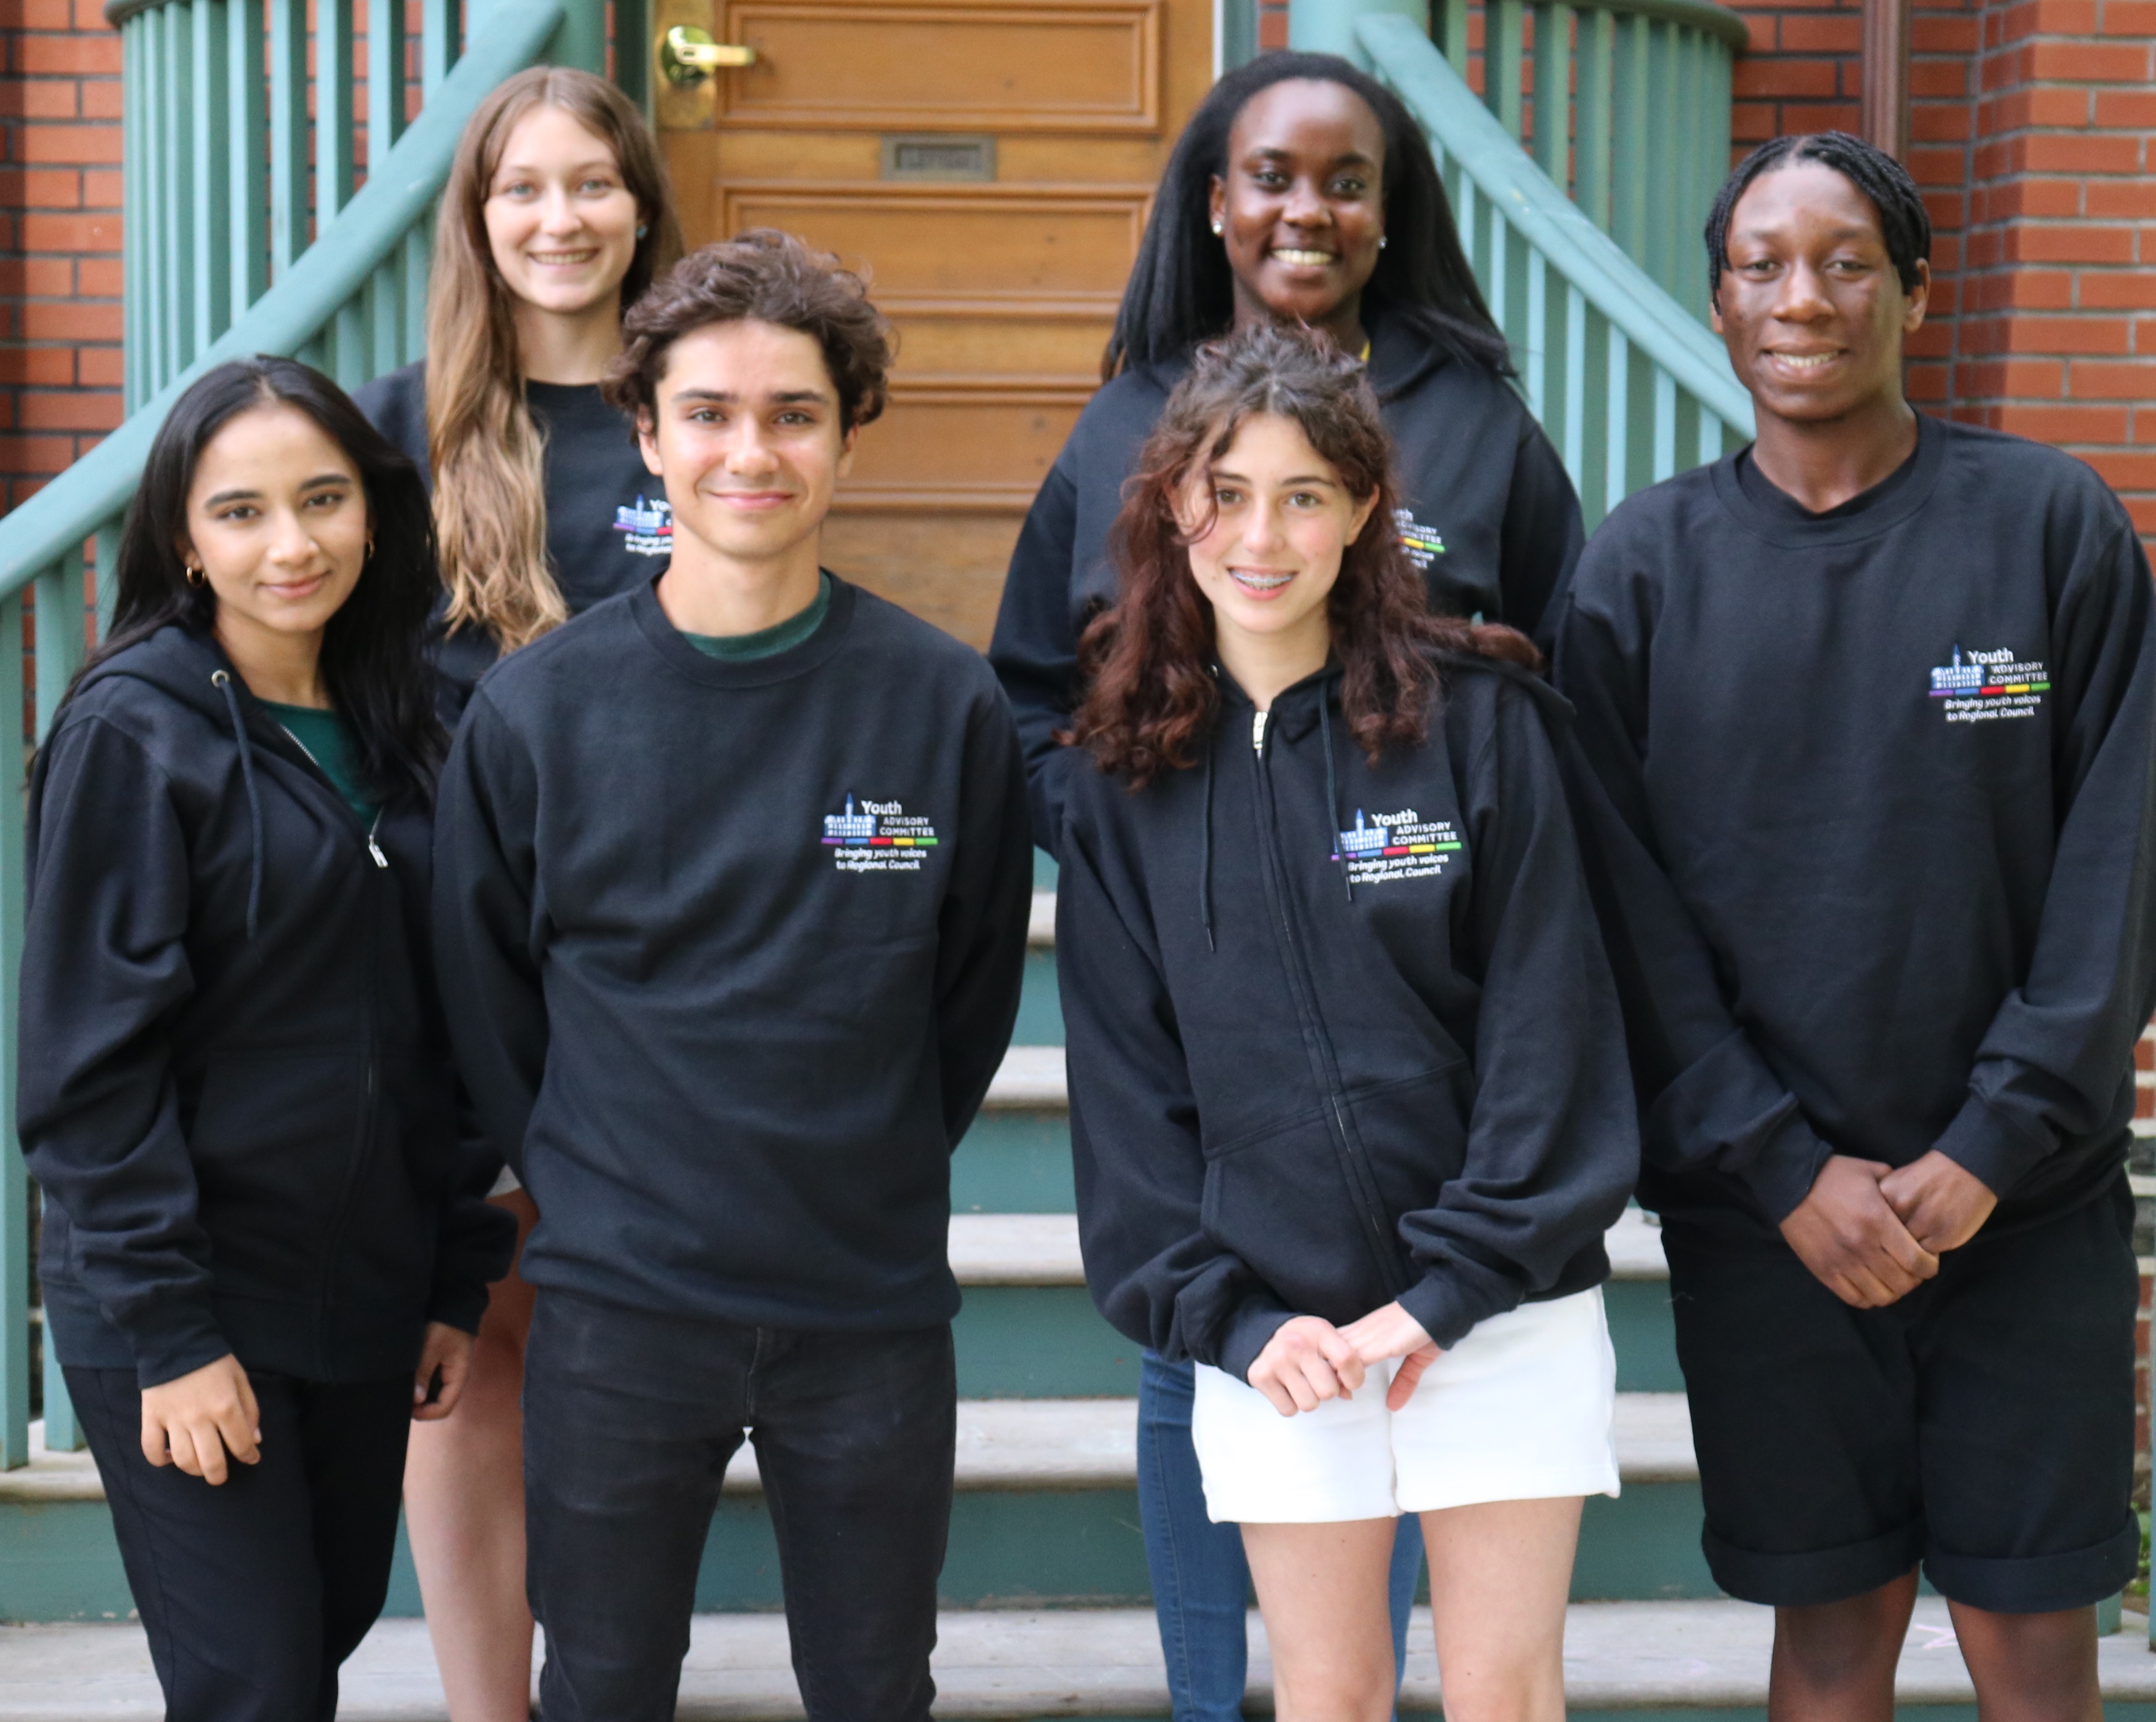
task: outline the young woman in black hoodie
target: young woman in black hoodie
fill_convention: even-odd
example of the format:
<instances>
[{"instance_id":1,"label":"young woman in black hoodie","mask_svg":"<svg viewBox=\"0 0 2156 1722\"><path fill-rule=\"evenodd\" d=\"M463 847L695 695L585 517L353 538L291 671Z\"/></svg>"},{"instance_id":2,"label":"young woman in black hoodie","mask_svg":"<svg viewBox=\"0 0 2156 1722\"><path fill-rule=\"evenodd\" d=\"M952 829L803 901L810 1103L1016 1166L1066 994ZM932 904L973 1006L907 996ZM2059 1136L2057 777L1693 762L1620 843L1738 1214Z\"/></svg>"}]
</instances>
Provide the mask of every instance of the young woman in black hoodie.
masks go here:
<instances>
[{"instance_id":1,"label":"young woman in black hoodie","mask_svg":"<svg viewBox=\"0 0 2156 1722\"><path fill-rule=\"evenodd\" d=\"M1359 366L1311 336L1263 326L1200 351L1146 448L1118 525L1121 602L1089 626L1061 839L1058 932L1081 1233L1095 1299L1117 1329L1166 1360L1196 1364L1194 1438L1211 1518L1240 1524L1269 1632L1282 1714L1383 1719L1394 1694L1385 1583L1395 1514L1421 1514L1449 1717L1562 1717L1562 1622L1583 1495L1615 1490L1613 1360L1601 1308L1603 1236L1631 1190L1638 1154L1620 1020L1577 855L1551 736L1563 707L1532 674L1534 648L1512 630L1433 616L1394 528L1388 441Z\"/></svg>"},{"instance_id":2,"label":"young woman in black hoodie","mask_svg":"<svg viewBox=\"0 0 2156 1722\"><path fill-rule=\"evenodd\" d=\"M375 1621L388 1589L408 1430L454 1408L490 1282L506 1268L515 1224L483 1199L495 1168L462 1151L429 949L431 797L444 747L422 644L438 582L427 500L416 473L326 378L290 360L261 357L218 366L185 393L158 433L122 538L114 633L72 688L33 771L28 806L31 885L21 980L18 1133L46 1202L40 1268L48 1329L105 1484L131 1585L174 1722L333 1717L339 1666Z\"/></svg>"},{"instance_id":3,"label":"young woman in black hoodie","mask_svg":"<svg viewBox=\"0 0 2156 1722\"><path fill-rule=\"evenodd\" d=\"M1104 385L1086 408L1036 498L1014 552L990 656L1013 705L1026 754L1035 843L1053 852L1070 756L1055 745L1075 700L1079 635L1116 592L1107 536L1138 454L1198 343L1271 320L1321 330L1342 353L1363 356L1398 454L1397 528L1438 612L1505 622L1542 642L1583 541L1578 502L1558 455L1512 386L1508 351L1466 262L1438 171L1419 128L1396 98L1344 59L1275 52L1228 74L1208 95L1177 141L1102 361ZM1187 1433L1192 1382L1187 1368L1147 1358L1140 1390L1140 1502L1177 1722L1236 1722L1245 1686L1244 1625L1248 1581L1237 1545L1205 1525ZM1420 1557L1411 1525L1403 1527L1393 1596L1401 1652Z\"/></svg>"}]
</instances>

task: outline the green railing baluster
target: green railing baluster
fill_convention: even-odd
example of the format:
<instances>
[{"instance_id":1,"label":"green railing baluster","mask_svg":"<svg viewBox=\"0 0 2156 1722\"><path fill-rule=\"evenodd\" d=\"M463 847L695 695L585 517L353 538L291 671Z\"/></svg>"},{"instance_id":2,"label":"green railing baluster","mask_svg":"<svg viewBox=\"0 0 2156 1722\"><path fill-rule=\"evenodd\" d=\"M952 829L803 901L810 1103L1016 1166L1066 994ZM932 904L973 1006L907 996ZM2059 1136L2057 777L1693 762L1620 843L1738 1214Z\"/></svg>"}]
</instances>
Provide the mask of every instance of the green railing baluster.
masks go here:
<instances>
[{"instance_id":1,"label":"green railing baluster","mask_svg":"<svg viewBox=\"0 0 2156 1722\"><path fill-rule=\"evenodd\" d=\"M163 368L157 381L162 385L194 357L194 308L199 290L192 273L194 159L192 145L193 104L192 3L168 6L165 38L168 104L161 147L165 202L162 238L167 267L165 290L168 296Z\"/></svg>"},{"instance_id":2,"label":"green railing baluster","mask_svg":"<svg viewBox=\"0 0 2156 1722\"><path fill-rule=\"evenodd\" d=\"M371 279L367 296L367 310L370 326L368 344L372 377L397 367L403 345L402 327L404 297L400 257L393 257L377 268Z\"/></svg>"},{"instance_id":3,"label":"green railing baluster","mask_svg":"<svg viewBox=\"0 0 2156 1722\"><path fill-rule=\"evenodd\" d=\"M172 18L162 7L145 14L142 20L145 79L144 197L141 214L145 242L141 283L145 323L144 397L154 393L167 372L167 329L173 300L169 287L168 185L160 154L167 151L170 97L165 41Z\"/></svg>"},{"instance_id":4,"label":"green railing baluster","mask_svg":"<svg viewBox=\"0 0 2156 1722\"><path fill-rule=\"evenodd\" d=\"M370 174L386 156L404 129L405 44L403 0L367 0L367 163Z\"/></svg>"},{"instance_id":5,"label":"green railing baluster","mask_svg":"<svg viewBox=\"0 0 2156 1722\"><path fill-rule=\"evenodd\" d=\"M1547 422L1546 386L1549 351L1546 264L1539 254L1529 250L1526 264L1526 305L1524 356L1516 352L1516 361L1524 357L1523 382L1530 410L1538 420Z\"/></svg>"},{"instance_id":6,"label":"green railing baluster","mask_svg":"<svg viewBox=\"0 0 2156 1722\"><path fill-rule=\"evenodd\" d=\"M423 101L431 100L439 86L455 64L459 50L460 7L457 0L423 0L421 62ZM1464 8L1466 0L1454 0Z\"/></svg>"},{"instance_id":7,"label":"green railing baluster","mask_svg":"<svg viewBox=\"0 0 2156 1722\"><path fill-rule=\"evenodd\" d=\"M228 3L244 8L247 0L191 0L190 181L191 185L189 262L194 296L187 359L208 348L230 325L229 172L228 115Z\"/></svg>"},{"instance_id":8,"label":"green railing baluster","mask_svg":"<svg viewBox=\"0 0 2156 1722\"><path fill-rule=\"evenodd\" d=\"M429 218L415 224L406 234L403 246L403 292L405 305L403 321L404 341L394 361L399 366L423 359L425 349L425 310L431 249L431 209Z\"/></svg>"},{"instance_id":9,"label":"green railing baluster","mask_svg":"<svg viewBox=\"0 0 2156 1722\"><path fill-rule=\"evenodd\" d=\"M1558 3L1537 7L1533 74L1534 100L1533 120L1536 160L1561 191L1571 185L1570 144L1572 99L1572 41L1574 13L1571 5Z\"/></svg>"},{"instance_id":10,"label":"green railing baluster","mask_svg":"<svg viewBox=\"0 0 2156 1722\"><path fill-rule=\"evenodd\" d=\"M0 773L7 792L0 794L0 1469L16 1468L28 1463L30 1401L28 1283L33 1268L29 1258L28 1186L15 1129L18 1047L15 1032L25 896L24 803L19 787L26 760L20 728L24 693L24 599L19 588L0 602L0 713L12 714L13 743L0 751Z\"/></svg>"},{"instance_id":11,"label":"green railing baluster","mask_svg":"<svg viewBox=\"0 0 2156 1722\"><path fill-rule=\"evenodd\" d=\"M1618 19L1613 54L1612 99L1612 203L1607 230L1625 251L1645 267L1650 197L1648 134L1655 124L1650 96L1648 50L1650 22L1645 16L1633 14Z\"/></svg>"},{"instance_id":12,"label":"green railing baluster","mask_svg":"<svg viewBox=\"0 0 2156 1722\"><path fill-rule=\"evenodd\" d=\"M1585 467L1584 446L1588 367L1586 356L1588 309L1585 297L1577 284L1566 284L1566 356L1563 440L1559 444L1563 462L1576 490L1584 488Z\"/></svg>"},{"instance_id":13,"label":"green railing baluster","mask_svg":"<svg viewBox=\"0 0 2156 1722\"><path fill-rule=\"evenodd\" d=\"M355 182L354 161L355 135L353 0L316 0L315 65L315 216L318 232L351 197Z\"/></svg>"},{"instance_id":14,"label":"green railing baluster","mask_svg":"<svg viewBox=\"0 0 2156 1722\"><path fill-rule=\"evenodd\" d=\"M117 517L99 526L94 536L96 637L101 641L110 636L117 595L117 569L122 520Z\"/></svg>"},{"instance_id":15,"label":"green railing baluster","mask_svg":"<svg viewBox=\"0 0 2156 1722\"><path fill-rule=\"evenodd\" d=\"M1646 113L1653 117L1645 129L1645 184L1650 188L1646 200L1644 262L1650 276L1666 289L1671 278L1671 211L1677 186L1672 176L1676 158L1670 108L1676 95L1674 77L1674 28L1661 20L1650 20L1647 26L1647 66Z\"/></svg>"},{"instance_id":16,"label":"green railing baluster","mask_svg":"<svg viewBox=\"0 0 2156 1722\"><path fill-rule=\"evenodd\" d=\"M265 49L261 8L269 0L228 0L225 123L229 136L227 218L229 224L228 291L234 322L267 289L269 261L264 79Z\"/></svg>"},{"instance_id":17,"label":"green railing baluster","mask_svg":"<svg viewBox=\"0 0 2156 1722\"><path fill-rule=\"evenodd\" d=\"M85 556L80 545L57 565L35 577L34 627L35 642L34 736L40 746L48 734L68 684L82 664L85 650Z\"/></svg>"},{"instance_id":18,"label":"green railing baluster","mask_svg":"<svg viewBox=\"0 0 2156 1722\"><path fill-rule=\"evenodd\" d=\"M1575 108L1576 200L1596 225L1609 232L1611 221L1612 88L1615 17L1608 8L1595 8L1579 14Z\"/></svg>"},{"instance_id":19,"label":"green railing baluster","mask_svg":"<svg viewBox=\"0 0 2156 1722\"><path fill-rule=\"evenodd\" d=\"M1662 285L1697 315L1701 311L1686 284L1697 273L1685 267L1697 242L1694 236L1702 211L1695 211L1701 146L1700 66L1706 44L1700 33L1688 28L1674 27L1675 74L1671 95L1675 131L1666 243L1668 263Z\"/></svg>"},{"instance_id":20,"label":"green railing baluster","mask_svg":"<svg viewBox=\"0 0 2156 1722\"><path fill-rule=\"evenodd\" d=\"M1484 100L1512 138L1517 141L1523 135L1524 23L1527 8L1522 0L1488 0L1485 6Z\"/></svg>"},{"instance_id":21,"label":"green railing baluster","mask_svg":"<svg viewBox=\"0 0 2156 1722\"><path fill-rule=\"evenodd\" d=\"M308 214L309 120L305 16L299 0L264 0L269 9L270 63L268 116L270 131L270 270L272 282L280 280L309 246Z\"/></svg>"},{"instance_id":22,"label":"green railing baluster","mask_svg":"<svg viewBox=\"0 0 2156 1722\"><path fill-rule=\"evenodd\" d=\"M1605 416L1605 453L1604 512L1630 492L1629 469L1630 344L1621 330L1610 330L1608 347L1608 410Z\"/></svg>"},{"instance_id":23,"label":"green railing baluster","mask_svg":"<svg viewBox=\"0 0 2156 1722\"><path fill-rule=\"evenodd\" d=\"M1676 392L1675 382L1669 373L1657 366L1652 369L1653 431L1650 482L1658 483L1672 475L1676 469Z\"/></svg>"}]
</instances>

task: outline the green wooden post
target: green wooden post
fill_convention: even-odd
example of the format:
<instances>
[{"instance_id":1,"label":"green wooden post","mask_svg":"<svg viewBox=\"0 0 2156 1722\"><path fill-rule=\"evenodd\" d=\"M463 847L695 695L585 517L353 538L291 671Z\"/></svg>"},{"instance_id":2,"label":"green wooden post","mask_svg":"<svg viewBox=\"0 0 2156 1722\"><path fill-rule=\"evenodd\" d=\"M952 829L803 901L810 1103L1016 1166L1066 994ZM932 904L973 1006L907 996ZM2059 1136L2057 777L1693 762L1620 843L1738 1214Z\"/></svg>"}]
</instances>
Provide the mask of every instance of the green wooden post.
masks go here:
<instances>
[{"instance_id":1,"label":"green wooden post","mask_svg":"<svg viewBox=\"0 0 2156 1722\"><path fill-rule=\"evenodd\" d=\"M606 74L608 41L605 0L564 0L562 19L549 44L546 57L552 64L580 68L602 76ZM624 44L624 56L634 54L640 59L649 49L640 40L634 45Z\"/></svg>"},{"instance_id":2,"label":"green wooden post","mask_svg":"<svg viewBox=\"0 0 2156 1722\"><path fill-rule=\"evenodd\" d=\"M264 0L269 17L270 72L269 97L271 279L281 280L308 248L308 113L307 38L305 13L296 0Z\"/></svg>"},{"instance_id":3,"label":"green wooden post","mask_svg":"<svg viewBox=\"0 0 2156 1722\"><path fill-rule=\"evenodd\" d=\"M266 46L260 0L228 0L226 85L228 94L228 189L230 324L267 289L269 253L266 174L265 90L262 74Z\"/></svg>"},{"instance_id":4,"label":"green wooden post","mask_svg":"<svg viewBox=\"0 0 2156 1722\"><path fill-rule=\"evenodd\" d=\"M1469 0L1439 0L1435 24L1437 44L1454 69L1464 80L1470 70L1469 18Z\"/></svg>"},{"instance_id":5,"label":"green wooden post","mask_svg":"<svg viewBox=\"0 0 2156 1722\"><path fill-rule=\"evenodd\" d=\"M1521 0L1488 0L1485 6L1484 100L1516 142L1522 137L1524 126L1525 21L1526 8Z\"/></svg>"},{"instance_id":6,"label":"green wooden post","mask_svg":"<svg viewBox=\"0 0 2156 1722\"><path fill-rule=\"evenodd\" d=\"M1296 50L1337 54L1365 66L1368 61L1354 35L1358 19L1374 15L1392 15L1409 18L1425 36L1430 28L1430 0L1289 0L1289 45ZM1458 57L1465 67L1466 33L1463 21L1459 33ZM570 8L589 3L589 0L566 0Z\"/></svg>"},{"instance_id":7,"label":"green wooden post","mask_svg":"<svg viewBox=\"0 0 2156 1722\"><path fill-rule=\"evenodd\" d=\"M23 708L23 596L19 589L0 602L0 713L8 714L8 782L0 797L0 1469L17 1468L28 1463L29 1381L28 1242L28 1182L15 1133L17 1070L16 1013L25 893L24 797L16 762L22 757L21 714Z\"/></svg>"},{"instance_id":8,"label":"green wooden post","mask_svg":"<svg viewBox=\"0 0 2156 1722\"><path fill-rule=\"evenodd\" d=\"M1592 222L1606 232L1611 229L1612 86L1615 18L1607 8L1597 7L1579 15L1575 136L1577 201Z\"/></svg>"},{"instance_id":9,"label":"green wooden post","mask_svg":"<svg viewBox=\"0 0 2156 1722\"><path fill-rule=\"evenodd\" d=\"M356 135L354 7L352 0L316 0L315 49L315 218L317 235L351 198L355 182L354 161Z\"/></svg>"},{"instance_id":10,"label":"green wooden post","mask_svg":"<svg viewBox=\"0 0 2156 1722\"><path fill-rule=\"evenodd\" d=\"M189 268L195 296L187 354L190 360L220 336L235 318L230 295L230 177L229 172L228 0L192 0L190 12L192 99L189 115L192 194ZM230 0L243 10L247 0Z\"/></svg>"},{"instance_id":11,"label":"green wooden post","mask_svg":"<svg viewBox=\"0 0 2156 1722\"><path fill-rule=\"evenodd\" d=\"M1561 191L1569 189L1572 93L1571 55L1573 10L1568 4L1542 4L1536 7L1533 59L1533 110L1534 156L1541 167Z\"/></svg>"}]
</instances>

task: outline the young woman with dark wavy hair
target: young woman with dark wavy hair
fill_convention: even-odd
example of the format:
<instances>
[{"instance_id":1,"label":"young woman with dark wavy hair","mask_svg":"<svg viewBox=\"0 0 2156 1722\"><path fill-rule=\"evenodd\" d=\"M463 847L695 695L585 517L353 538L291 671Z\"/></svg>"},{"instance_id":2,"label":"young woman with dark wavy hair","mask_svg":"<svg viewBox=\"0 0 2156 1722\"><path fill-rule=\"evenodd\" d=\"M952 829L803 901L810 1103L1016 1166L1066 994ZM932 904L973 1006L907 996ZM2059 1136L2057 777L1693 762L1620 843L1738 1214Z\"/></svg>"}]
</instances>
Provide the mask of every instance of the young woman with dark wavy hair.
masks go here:
<instances>
[{"instance_id":1,"label":"young woman with dark wavy hair","mask_svg":"<svg viewBox=\"0 0 2156 1722\"><path fill-rule=\"evenodd\" d=\"M1188 121L1164 173L1103 360L1103 380L1040 489L1013 554L991 651L1025 743L1036 843L1053 851L1070 756L1053 742L1073 710L1081 634L1116 590L1106 539L1140 449L1199 344L1269 321L1320 331L1343 355L1362 358L1396 454L1398 493L1388 504L1432 610L1503 622L1543 640L1583 540L1578 501L1558 456L1512 386L1508 349L1470 269L1429 145L1398 98L1361 70L1335 55L1270 53L1221 78ZM1245 1688L1247 1575L1237 1541L1206 1524L1188 1434L1192 1380L1188 1368L1145 1359L1140 1383L1140 1505L1177 1722L1237 1722ZM1401 1652L1421 1555L1411 1522L1401 1529L1393 1602Z\"/></svg>"},{"instance_id":2,"label":"young woman with dark wavy hair","mask_svg":"<svg viewBox=\"0 0 2156 1722\"><path fill-rule=\"evenodd\" d=\"M1603 1233L1625 1205L1638 1149L1620 1020L1558 776L1562 705L1533 674L1534 648L1513 630L1433 615L1395 530L1389 443L1361 366L1316 337L1265 325L1199 351L1144 450L1115 530L1120 596L1084 636L1085 694L1070 730L1057 929L1081 1238L1093 1296L1118 1330L1168 1362L1194 1365L1194 1440L1209 1517L1238 1525L1267 1626L1281 1715L1383 1722L1395 1697L1387 1587L1397 1517L1420 1516L1448 1717L1561 1719L1563 1617L1584 1496L1615 1491L1613 1359L1602 1309Z\"/></svg>"}]
</instances>

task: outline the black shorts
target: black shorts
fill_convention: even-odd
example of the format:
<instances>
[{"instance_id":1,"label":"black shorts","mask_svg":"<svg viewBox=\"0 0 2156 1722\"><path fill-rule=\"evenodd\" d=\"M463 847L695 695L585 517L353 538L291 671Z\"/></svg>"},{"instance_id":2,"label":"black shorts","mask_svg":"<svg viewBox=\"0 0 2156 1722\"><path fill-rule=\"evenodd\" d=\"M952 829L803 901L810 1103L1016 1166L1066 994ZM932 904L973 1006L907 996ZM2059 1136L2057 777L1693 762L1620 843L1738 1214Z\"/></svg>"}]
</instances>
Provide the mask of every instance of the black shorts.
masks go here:
<instances>
[{"instance_id":1,"label":"black shorts","mask_svg":"<svg viewBox=\"0 0 2156 1722\"><path fill-rule=\"evenodd\" d=\"M2132 1506L2138 1268L2131 1243L2133 1207L2123 1171L2115 1188L2061 1216L1949 1252L1937 1277L1886 1309L1852 1309L1816 1280L1779 1236L1738 1240L1672 1215L1663 1225L1680 1360L1687 1386L1705 1507L1704 1552L1717 1584L1741 1600L1784 1607L1821 1604L1867 1593L1922 1564L1933 1585L1948 1598L1991 1612L2035 1613L2086 1606L2116 1594L2136 1573L2140 1533Z\"/></svg>"}]
</instances>

